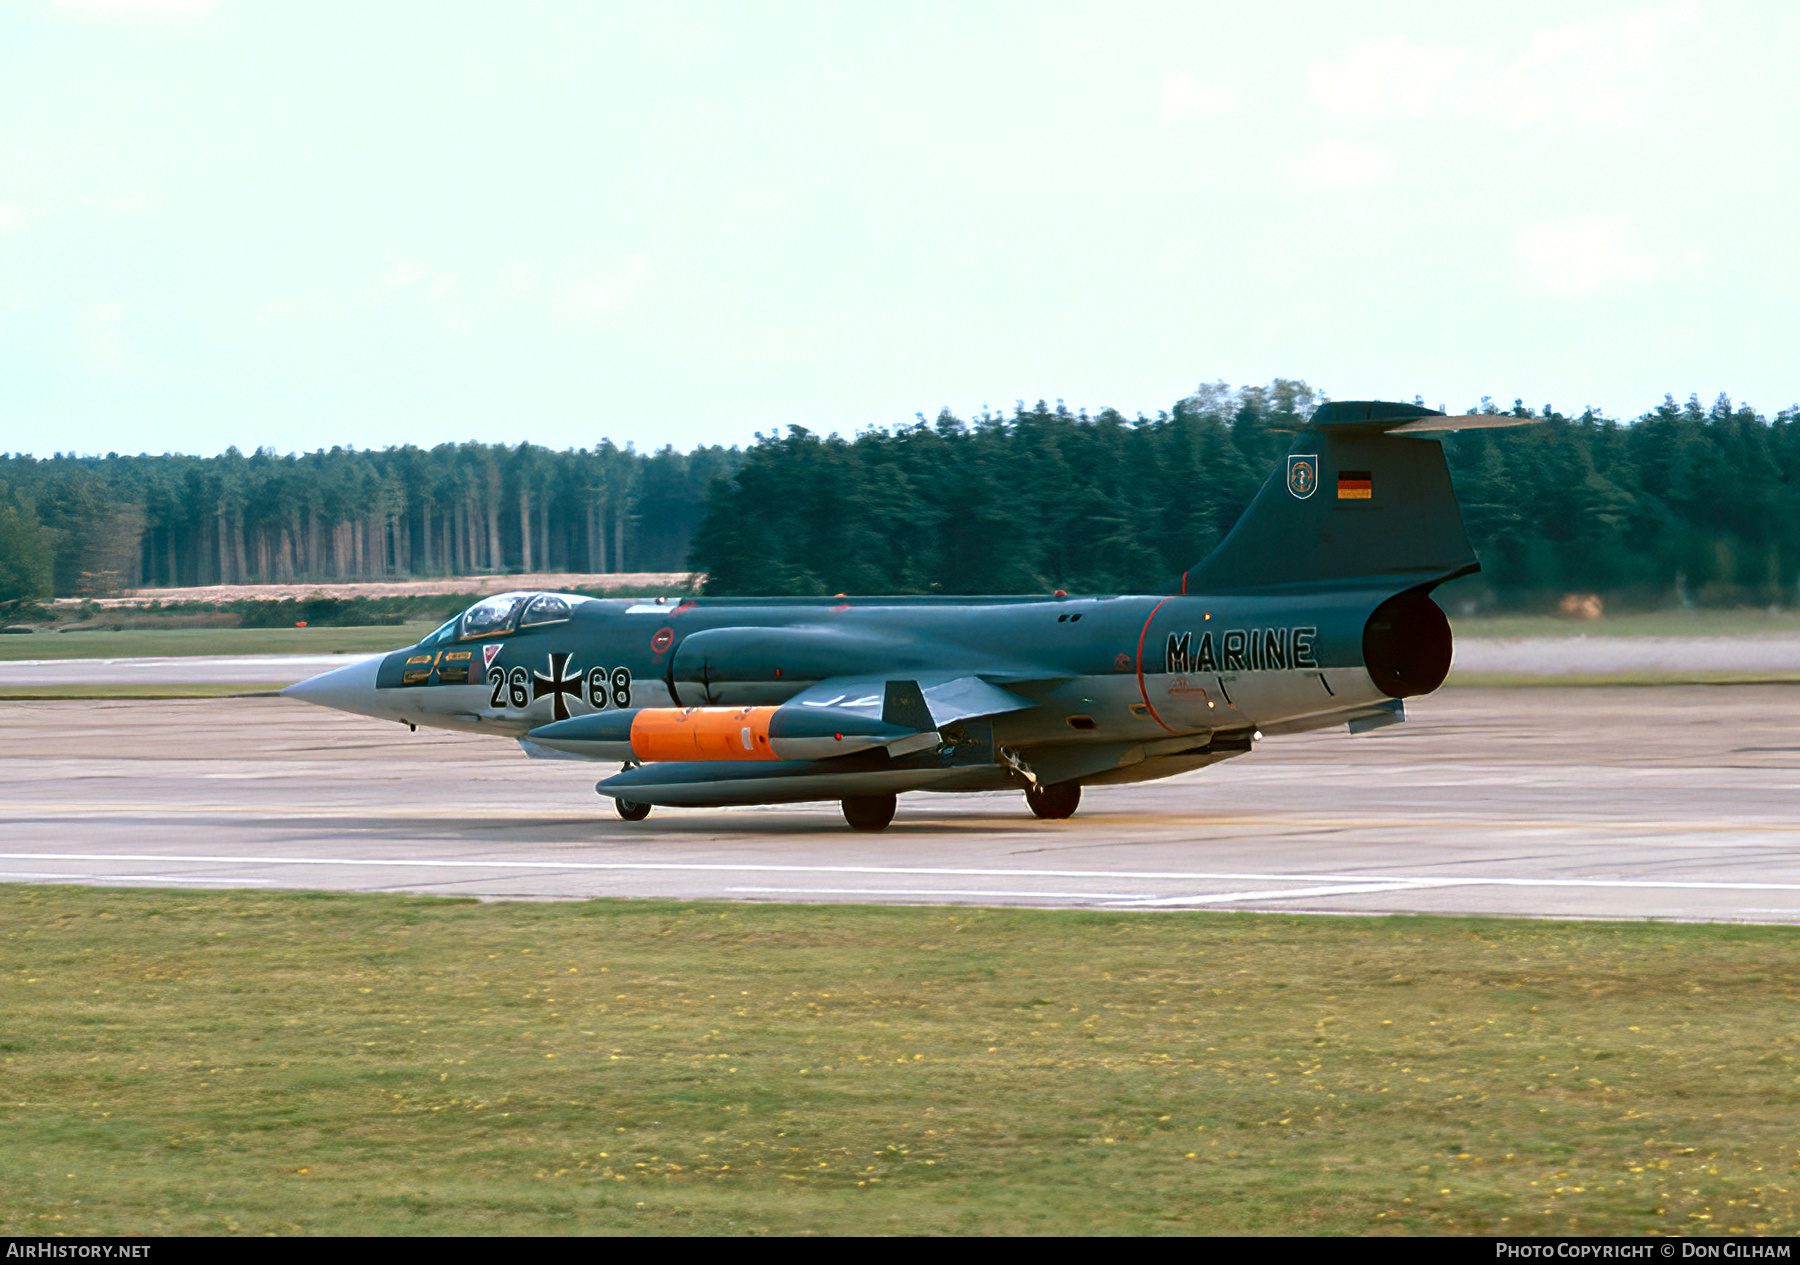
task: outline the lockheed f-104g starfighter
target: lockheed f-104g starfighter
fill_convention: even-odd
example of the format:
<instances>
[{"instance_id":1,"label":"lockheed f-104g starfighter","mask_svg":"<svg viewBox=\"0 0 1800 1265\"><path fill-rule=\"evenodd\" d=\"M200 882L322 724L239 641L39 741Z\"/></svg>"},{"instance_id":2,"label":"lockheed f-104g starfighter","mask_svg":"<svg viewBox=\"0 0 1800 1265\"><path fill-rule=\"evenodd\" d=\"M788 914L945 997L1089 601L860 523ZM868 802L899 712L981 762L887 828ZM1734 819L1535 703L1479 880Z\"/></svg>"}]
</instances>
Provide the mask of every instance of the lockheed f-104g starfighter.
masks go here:
<instances>
[{"instance_id":1,"label":"lockheed f-104g starfighter","mask_svg":"<svg viewBox=\"0 0 1800 1265\"><path fill-rule=\"evenodd\" d=\"M719 806L838 800L851 827L879 831L891 822L901 792L1020 789L1037 817L1068 818L1085 787L1165 778L1246 754L1261 738L1344 725L1355 734L1404 720L1404 699L1436 690L1450 670L1451 630L1431 591L1479 568L1462 523L1436 432L1521 422L1510 415L1450 417L1408 404L1332 402L1319 407L1234 528L1213 552L1156 596L1086 596L601 599L551 592L507 592L480 601L415 645L292 685L285 695L379 719L517 739L529 755L619 763L595 788L628 820L643 820L653 806Z\"/></svg>"}]
</instances>

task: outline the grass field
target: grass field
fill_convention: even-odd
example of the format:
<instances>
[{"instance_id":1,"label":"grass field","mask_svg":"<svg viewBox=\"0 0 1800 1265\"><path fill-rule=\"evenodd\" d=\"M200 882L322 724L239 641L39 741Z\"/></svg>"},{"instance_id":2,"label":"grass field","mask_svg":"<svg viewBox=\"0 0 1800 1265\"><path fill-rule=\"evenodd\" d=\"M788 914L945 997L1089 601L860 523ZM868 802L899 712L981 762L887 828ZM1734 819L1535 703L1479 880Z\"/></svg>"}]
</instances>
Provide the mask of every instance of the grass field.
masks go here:
<instances>
[{"instance_id":1,"label":"grass field","mask_svg":"<svg viewBox=\"0 0 1800 1265\"><path fill-rule=\"evenodd\" d=\"M1793 1234L1800 1224L1794 1115L1800 1096L1800 936L1790 929L1680 925L610 902L481 904L405 897L0 886L5 956L0 1012L0 1234L334 1234L781 1233Z\"/></svg>"},{"instance_id":2,"label":"grass field","mask_svg":"<svg viewBox=\"0 0 1800 1265\"><path fill-rule=\"evenodd\" d=\"M408 646L435 629L435 622L382 626L334 628L218 629L108 630L0 636L0 662L64 659L358 653L371 653Z\"/></svg>"}]
</instances>

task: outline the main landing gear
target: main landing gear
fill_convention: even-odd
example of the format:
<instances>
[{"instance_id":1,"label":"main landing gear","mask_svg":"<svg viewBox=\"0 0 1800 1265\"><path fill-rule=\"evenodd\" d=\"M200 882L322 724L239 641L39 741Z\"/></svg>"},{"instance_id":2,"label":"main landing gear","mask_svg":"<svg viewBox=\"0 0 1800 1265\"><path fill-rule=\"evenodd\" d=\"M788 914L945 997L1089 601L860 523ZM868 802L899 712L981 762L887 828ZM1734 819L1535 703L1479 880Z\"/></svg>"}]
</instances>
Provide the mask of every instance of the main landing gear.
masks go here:
<instances>
[{"instance_id":1,"label":"main landing gear","mask_svg":"<svg viewBox=\"0 0 1800 1265\"><path fill-rule=\"evenodd\" d=\"M884 830L891 822L895 814L898 797L894 794L872 795L846 797L841 802L843 814L848 825L855 830L872 832Z\"/></svg>"},{"instance_id":2,"label":"main landing gear","mask_svg":"<svg viewBox=\"0 0 1800 1265\"><path fill-rule=\"evenodd\" d=\"M642 803L615 797L614 802L618 816L624 820L633 822L644 820L650 813L652 805L646 803Z\"/></svg>"},{"instance_id":3,"label":"main landing gear","mask_svg":"<svg viewBox=\"0 0 1800 1265\"><path fill-rule=\"evenodd\" d=\"M1080 802L1081 788L1079 783L1071 781L1047 785L1034 785L1027 788L1025 795L1027 805L1037 818L1050 820L1060 820L1068 818L1074 814Z\"/></svg>"}]
</instances>

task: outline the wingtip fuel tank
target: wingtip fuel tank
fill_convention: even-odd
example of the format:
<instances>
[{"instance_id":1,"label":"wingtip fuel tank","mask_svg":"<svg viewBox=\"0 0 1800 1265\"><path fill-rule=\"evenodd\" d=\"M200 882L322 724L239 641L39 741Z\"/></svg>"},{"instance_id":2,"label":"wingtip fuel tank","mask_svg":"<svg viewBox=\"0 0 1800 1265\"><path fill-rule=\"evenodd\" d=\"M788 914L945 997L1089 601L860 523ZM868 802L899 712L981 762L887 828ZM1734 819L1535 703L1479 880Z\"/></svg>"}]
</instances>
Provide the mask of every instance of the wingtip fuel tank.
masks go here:
<instances>
[{"instance_id":1,"label":"wingtip fuel tank","mask_svg":"<svg viewBox=\"0 0 1800 1265\"><path fill-rule=\"evenodd\" d=\"M940 741L935 731L922 731L843 708L798 706L642 708L598 712L534 728L526 736L529 741L552 750L599 759L647 763L682 761L819 761L880 748L896 755L927 748Z\"/></svg>"}]
</instances>

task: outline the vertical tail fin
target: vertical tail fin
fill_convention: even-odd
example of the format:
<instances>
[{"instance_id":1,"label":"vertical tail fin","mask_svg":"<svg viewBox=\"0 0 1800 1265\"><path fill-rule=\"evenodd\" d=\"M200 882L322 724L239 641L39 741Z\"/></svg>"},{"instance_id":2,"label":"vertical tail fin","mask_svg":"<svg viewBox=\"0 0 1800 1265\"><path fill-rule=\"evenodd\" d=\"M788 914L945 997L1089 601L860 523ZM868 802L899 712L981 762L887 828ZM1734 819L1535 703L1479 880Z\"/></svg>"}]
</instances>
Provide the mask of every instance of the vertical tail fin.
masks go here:
<instances>
[{"instance_id":1,"label":"vertical tail fin","mask_svg":"<svg viewBox=\"0 0 1800 1265\"><path fill-rule=\"evenodd\" d=\"M1487 418L1452 418L1415 406L1375 402L1323 404L1238 522L1214 551L1182 577L1183 593L1236 593L1368 579L1393 582L1397 589L1432 585L1480 569L1466 534L1440 444L1436 440L1392 433L1447 430L1495 423Z\"/></svg>"}]
</instances>

